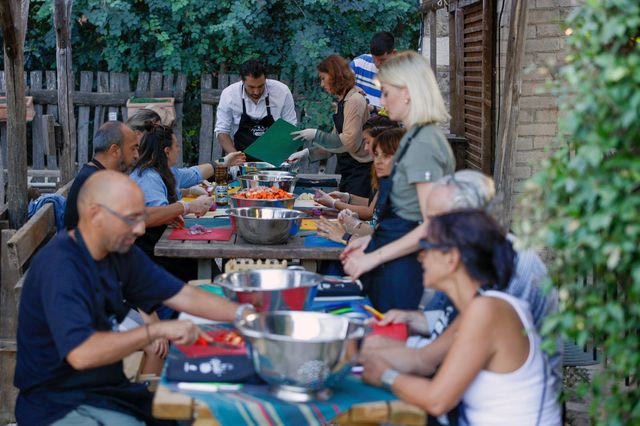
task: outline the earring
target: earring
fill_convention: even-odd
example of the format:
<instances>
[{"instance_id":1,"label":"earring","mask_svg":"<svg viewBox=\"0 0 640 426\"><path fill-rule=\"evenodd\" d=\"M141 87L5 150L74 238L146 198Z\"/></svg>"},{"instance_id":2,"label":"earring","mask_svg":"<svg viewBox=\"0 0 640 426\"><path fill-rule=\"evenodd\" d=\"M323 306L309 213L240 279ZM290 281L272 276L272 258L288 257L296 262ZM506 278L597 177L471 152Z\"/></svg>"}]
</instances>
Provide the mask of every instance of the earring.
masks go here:
<instances>
[{"instance_id":1,"label":"earring","mask_svg":"<svg viewBox=\"0 0 640 426\"><path fill-rule=\"evenodd\" d=\"M405 104L409 104L410 100L409 99L405 99L404 102Z\"/></svg>"}]
</instances>

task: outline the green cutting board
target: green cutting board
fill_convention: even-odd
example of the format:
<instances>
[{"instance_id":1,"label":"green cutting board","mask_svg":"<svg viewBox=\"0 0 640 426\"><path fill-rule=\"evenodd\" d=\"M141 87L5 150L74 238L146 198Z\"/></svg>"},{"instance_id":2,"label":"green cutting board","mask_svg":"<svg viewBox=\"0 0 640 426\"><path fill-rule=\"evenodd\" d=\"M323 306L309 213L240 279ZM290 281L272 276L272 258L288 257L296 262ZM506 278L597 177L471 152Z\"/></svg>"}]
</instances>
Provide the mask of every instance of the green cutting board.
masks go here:
<instances>
[{"instance_id":1,"label":"green cutting board","mask_svg":"<svg viewBox=\"0 0 640 426\"><path fill-rule=\"evenodd\" d=\"M272 164L277 167L302 146L304 141L302 140L294 140L290 133L299 130L293 125L282 119L278 119L268 130L244 151L248 155Z\"/></svg>"}]
</instances>

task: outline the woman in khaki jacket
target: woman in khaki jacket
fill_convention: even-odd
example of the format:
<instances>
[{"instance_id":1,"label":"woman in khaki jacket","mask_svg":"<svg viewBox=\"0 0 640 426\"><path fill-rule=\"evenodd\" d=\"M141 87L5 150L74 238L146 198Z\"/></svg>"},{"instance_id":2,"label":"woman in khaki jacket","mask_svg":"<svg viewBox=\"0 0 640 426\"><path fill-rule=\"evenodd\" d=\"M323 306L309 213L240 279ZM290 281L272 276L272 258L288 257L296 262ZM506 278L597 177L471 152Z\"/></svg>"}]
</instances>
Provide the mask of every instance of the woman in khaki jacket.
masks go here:
<instances>
[{"instance_id":1,"label":"woman in khaki jacket","mask_svg":"<svg viewBox=\"0 0 640 426\"><path fill-rule=\"evenodd\" d=\"M337 154L337 160L336 173L341 174L340 191L363 197L369 197L371 189L370 175L371 171L371 160L370 153L365 149L362 133L362 128L369 116L365 97L361 94L355 86L355 77L346 60L338 55L331 55L317 65L321 86L326 91L337 98L337 108L333 117L334 127L331 133L315 129L306 129L293 133L296 139L304 139L312 143L310 147L293 154L288 161L292 162L308 155L311 161L316 161L328 157L332 154Z\"/></svg>"}]
</instances>

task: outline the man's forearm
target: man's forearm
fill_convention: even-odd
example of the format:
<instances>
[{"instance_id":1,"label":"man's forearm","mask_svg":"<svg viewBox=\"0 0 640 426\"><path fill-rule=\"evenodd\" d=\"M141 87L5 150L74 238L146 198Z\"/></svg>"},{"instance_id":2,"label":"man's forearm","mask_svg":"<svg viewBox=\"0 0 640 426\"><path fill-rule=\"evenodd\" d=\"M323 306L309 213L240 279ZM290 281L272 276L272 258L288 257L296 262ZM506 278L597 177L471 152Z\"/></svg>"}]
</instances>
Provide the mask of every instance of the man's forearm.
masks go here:
<instances>
[{"instance_id":1,"label":"man's forearm","mask_svg":"<svg viewBox=\"0 0 640 426\"><path fill-rule=\"evenodd\" d=\"M77 370L82 370L111 364L120 360L137 350L142 348L151 342L154 338L151 334L151 326L143 326L124 332L94 332L90 337L67 354L67 360L72 367Z\"/></svg>"},{"instance_id":2,"label":"man's forearm","mask_svg":"<svg viewBox=\"0 0 640 426\"><path fill-rule=\"evenodd\" d=\"M146 228L163 225L172 222L173 220L184 212L184 207L179 203L174 203L166 206L146 207L145 212L147 216L145 223Z\"/></svg>"},{"instance_id":3,"label":"man's forearm","mask_svg":"<svg viewBox=\"0 0 640 426\"><path fill-rule=\"evenodd\" d=\"M189 285L185 285L176 295L164 302L168 306L173 309L180 312L185 312L196 316L205 318L216 321L233 322L238 304L210 293Z\"/></svg>"},{"instance_id":4,"label":"man's forearm","mask_svg":"<svg viewBox=\"0 0 640 426\"><path fill-rule=\"evenodd\" d=\"M218 133L217 135L218 141L220 144L225 153L229 153L236 152L237 150L234 145L233 141L228 133Z\"/></svg>"}]
</instances>

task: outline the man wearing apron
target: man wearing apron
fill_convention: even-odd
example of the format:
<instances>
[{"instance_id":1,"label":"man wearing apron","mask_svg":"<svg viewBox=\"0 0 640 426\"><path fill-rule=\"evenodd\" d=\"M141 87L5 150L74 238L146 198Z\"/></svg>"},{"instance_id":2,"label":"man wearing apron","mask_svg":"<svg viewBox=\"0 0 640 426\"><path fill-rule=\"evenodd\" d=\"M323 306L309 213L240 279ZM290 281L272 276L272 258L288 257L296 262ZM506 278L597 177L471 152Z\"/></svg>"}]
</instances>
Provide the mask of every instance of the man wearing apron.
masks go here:
<instances>
[{"instance_id":1,"label":"man wearing apron","mask_svg":"<svg viewBox=\"0 0 640 426\"><path fill-rule=\"evenodd\" d=\"M216 121L215 132L217 139L225 153L243 151L265 132L277 119L281 118L296 126L297 121L292 94L287 86L279 81L266 78L266 70L263 64L256 60L251 60L244 63L240 69L241 81L232 84L223 90L216 113ZM257 159L248 156L247 161L257 161Z\"/></svg>"}]
</instances>

